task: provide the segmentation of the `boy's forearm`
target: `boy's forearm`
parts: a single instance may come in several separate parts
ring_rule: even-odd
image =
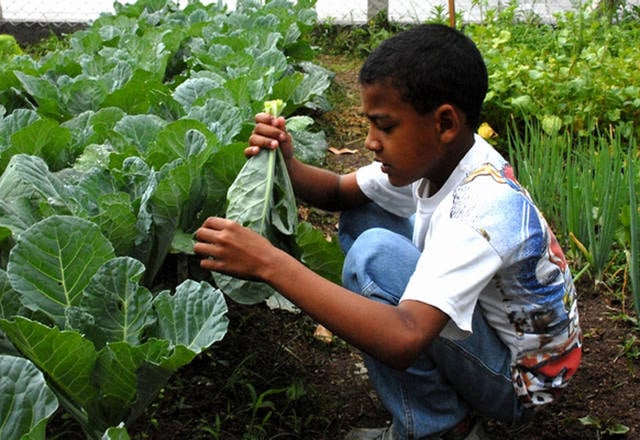
[[[417,305],[421,312],[432,313],[433,319],[427,321],[433,326],[425,329],[415,325],[411,317],[413,312],[407,312],[406,308],[379,303],[355,293],[318,275],[283,251],[277,249],[260,277],[318,322],[349,343],[371,355],[393,368],[405,369],[412,363],[427,343],[437,335],[444,324],[445,315],[433,308],[424,304]]]
[[[287,161],[287,167],[296,197],[313,206],[329,211],[339,211],[365,203],[367,199],[357,186],[354,174],[341,175],[325,169],[306,164],[293,158]]]

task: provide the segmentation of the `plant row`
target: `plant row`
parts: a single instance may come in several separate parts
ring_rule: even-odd
[[[636,315],[627,314],[624,319],[640,325],[640,211],[640,158],[637,143],[632,139],[626,139],[616,132],[611,131],[588,137],[578,137],[570,131],[548,134],[538,121],[526,119],[525,129],[512,128],[508,130],[507,145],[512,163],[516,164],[519,179],[530,192],[559,236],[560,241],[568,252],[577,278],[587,274],[597,286],[603,286],[625,297],[629,291]]]
[[[264,101],[277,98],[286,102],[286,115],[303,161],[321,161],[326,147],[323,133],[310,131],[313,120],[304,114],[328,107],[324,95],[332,74],[312,62],[314,51],[305,38],[317,19],[312,1],[239,2],[232,12],[222,5],[191,2],[182,10],[171,0],[142,0],[129,5],[115,4],[116,14],[103,15],[86,28],[70,35],[66,46],[37,58],[19,53],[0,67],[0,354],[3,381],[0,396],[0,436],[4,439],[43,438],[47,420],[59,404],[76,419],[89,438],[128,438],[126,427],[139,417],[171,375],[225,335],[227,327],[225,294],[242,299],[242,292],[223,292],[206,281],[186,280],[173,289],[163,290],[156,283],[169,254],[192,255],[192,234],[207,216],[226,214],[228,190],[245,162],[242,153],[256,113],[262,110]],[[316,270],[335,278],[340,271],[342,257],[337,247],[307,223],[296,224],[291,252]]]

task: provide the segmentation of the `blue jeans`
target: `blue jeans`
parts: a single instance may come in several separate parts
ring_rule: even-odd
[[[403,371],[393,369],[365,354],[364,358],[371,382],[383,404],[393,418],[394,439],[426,439],[451,429],[471,413],[509,422],[515,422],[529,413],[520,403],[513,388],[510,368],[511,354],[484,318],[478,306],[473,315],[473,334],[462,340],[454,341],[439,337],[419,357],[411,367]],[[398,217],[371,203],[362,208],[343,212],[340,221],[339,236],[341,245],[346,254],[343,272],[343,283],[346,288],[379,302],[397,305],[421,254],[410,239],[413,228],[412,220]]]

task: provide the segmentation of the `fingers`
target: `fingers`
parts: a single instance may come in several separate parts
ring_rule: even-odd
[[[283,117],[275,118],[266,113],[258,113],[255,117],[256,125],[249,139],[249,143],[250,147],[256,147],[270,149],[278,148],[279,144],[288,140],[288,136],[285,127],[285,121]]]
[[[275,133],[273,137],[268,134],[263,134],[257,133],[254,129],[254,133],[250,136],[249,141],[249,147],[255,147],[259,149],[263,148],[266,149],[274,149],[278,148],[279,144],[279,140],[280,136],[279,133]]]
[[[266,112],[262,112],[255,115],[255,120],[257,124],[261,124],[270,125],[278,128],[281,130],[285,130],[285,118],[281,116],[279,117],[274,117]]]
[[[218,270],[220,267],[220,259],[224,252],[224,231],[226,226],[232,222],[223,218],[215,217],[209,217],[204,221],[203,226],[196,230],[194,236],[197,241],[194,245],[193,249],[195,254],[205,257],[200,262],[201,268],[209,270]]]
[[[266,239],[256,240],[256,236],[262,238],[258,234],[234,221],[218,217],[208,217],[194,235],[197,241],[194,245],[193,249],[196,254],[201,256],[200,266],[204,269],[228,274],[238,278],[251,279],[256,278],[257,269],[262,261],[260,257],[264,252],[264,242],[268,243]]]
[[[220,217],[208,217],[203,223],[203,224],[195,233],[195,237],[198,241],[211,242],[217,239],[221,233],[226,229],[238,224],[231,220]]]
[[[222,232],[224,229],[226,224],[231,222],[223,218],[215,217],[208,217],[200,228],[196,230],[194,236],[197,241],[194,247],[194,252],[206,255],[211,255],[215,250],[212,245],[218,241]]]
[[[256,146],[251,146],[244,149],[244,156],[247,158],[249,158],[256,155],[260,152],[261,148]]]

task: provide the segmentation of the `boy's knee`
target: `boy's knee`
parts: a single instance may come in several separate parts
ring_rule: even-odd
[[[375,265],[375,260],[381,257],[381,252],[383,253],[389,249],[393,243],[395,234],[382,228],[372,228],[364,231],[356,238],[350,247],[345,257],[343,274],[347,272],[354,272],[367,271],[372,264]]]
[[[343,252],[348,253],[356,239],[369,230],[374,229],[397,233],[411,238],[413,228],[413,224],[411,220],[406,218],[400,217],[382,208],[375,203],[372,202],[359,207],[343,211],[340,218],[338,235]]]
[[[382,228],[370,228],[359,235],[347,253],[345,258],[343,270],[343,285],[350,290],[362,293],[366,286],[372,284],[399,297],[402,293],[414,269],[420,254],[418,250],[409,239],[395,232]]]

